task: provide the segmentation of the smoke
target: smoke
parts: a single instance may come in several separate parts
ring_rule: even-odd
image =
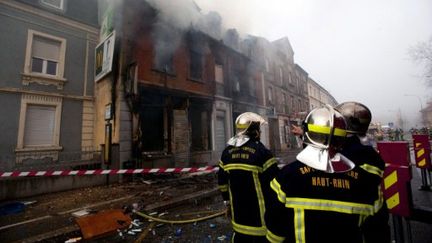
[[[155,0],[146,0],[157,12],[156,18],[153,24],[153,29],[152,36],[154,44],[155,54],[155,63],[156,67],[166,68],[167,63],[171,63],[174,53],[181,43],[184,36],[188,31],[200,31],[216,39],[220,39],[222,30],[222,19],[218,13],[214,12],[210,12],[206,14],[202,14],[200,9],[193,0],[175,0],[171,1]]]

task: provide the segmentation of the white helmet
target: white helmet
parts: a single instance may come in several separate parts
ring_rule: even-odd
[[[264,118],[257,114],[252,112],[247,112],[240,114],[237,118],[235,122],[236,129],[236,133],[237,135],[241,135],[245,134],[249,131],[254,130],[259,130],[261,125],[265,124],[266,122]]]
[[[326,104],[326,106],[312,110],[305,119],[304,128],[304,143],[308,145],[306,148],[297,155],[297,159],[307,165],[313,168],[331,173],[336,172],[345,172],[354,168],[354,163],[342,155],[336,152],[341,150],[346,137],[346,122],[344,118],[340,113],[336,111],[330,106]]]
[[[241,114],[237,117],[235,122],[236,130],[236,135],[229,140],[226,144],[238,147],[244,144],[252,138],[259,138],[260,134],[260,126],[267,123],[264,118],[257,114],[252,112],[246,112]]]

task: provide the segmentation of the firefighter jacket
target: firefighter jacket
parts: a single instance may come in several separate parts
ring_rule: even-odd
[[[243,145],[239,147],[229,146],[223,151],[219,164],[218,179],[218,184],[224,200],[230,200],[231,214],[231,220],[234,231],[247,235],[258,236],[266,236],[266,226],[264,221],[265,205],[265,199],[270,191],[270,181],[277,173],[278,169],[276,160],[268,149],[258,140],[251,139]]]
[[[272,190],[267,201],[268,206],[265,217],[268,230],[266,238],[271,242],[296,242],[300,243],[347,242],[353,243],[362,242],[390,242],[387,208],[383,204],[383,198],[380,186],[382,179],[385,164],[379,155],[372,147],[362,145],[356,137],[350,138],[342,153],[356,164],[353,170],[343,173],[328,173],[314,169],[298,161],[293,162],[284,167],[278,175],[270,182]]]

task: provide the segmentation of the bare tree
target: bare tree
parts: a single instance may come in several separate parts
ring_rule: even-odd
[[[411,57],[415,62],[420,64],[424,66],[424,71],[423,75],[428,86],[432,87],[432,38],[431,38],[427,41],[421,42],[414,46],[409,49],[409,53]]]

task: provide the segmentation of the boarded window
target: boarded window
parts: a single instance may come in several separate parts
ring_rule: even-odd
[[[24,134],[24,146],[45,146],[54,145],[55,118],[56,110],[55,106],[29,105],[27,107]]]
[[[210,126],[208,111],[204,110],[200,107],[191,107],[190,114],[191,127],[192,137],[192,144],[191,151],[201,151],[210,149],[209,142],[209,124]]]

